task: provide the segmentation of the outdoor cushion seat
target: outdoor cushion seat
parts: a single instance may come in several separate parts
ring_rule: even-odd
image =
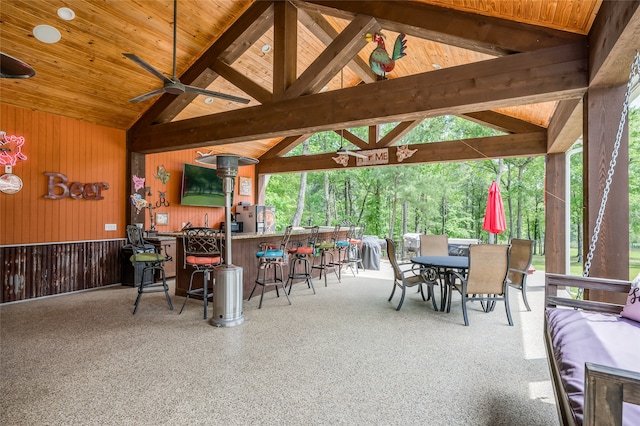
[[[186,262],[190,264],[201,265],[217,265],[221,263],[222,263],[222,261],[221,257],[205,257],[191,256],[187,256],[186,258]]]
[[[638,355],[640,351],[640,323],[612,314],[570,309],[554,308],[547,308],[545,313],[553,349],[553,355],[559,368],[560,379],[568,398],[576,424],[581,424],[584,416],[585,370],[585,362],[632,371],[638,371]],[[623,425],[640,425],[640,405],[624,404]]]
[[[131,263],[133,264],[136,262],[159,262],[165,260],[165,256],[161,255],[157,253],[134,253],[130,258]]]

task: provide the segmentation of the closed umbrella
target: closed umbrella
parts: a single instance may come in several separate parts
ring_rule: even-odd
[[[483,225],[483,229],[493,234],[501,234],[506,228],[506,223],[503,205],[499,187],[496,181],[493,181],[489,189],[488,197]]]

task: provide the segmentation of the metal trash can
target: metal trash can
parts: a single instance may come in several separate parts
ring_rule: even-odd
[[[126,286],[131,286],[135,287],[139,286],[142,278],[142,272],[145,264],[140,263],[133,265],[130,259],[133,254],[133,249],[131,245],[124,245],[121,250],[121,285]],[[144,283],[149,284],[154,282],[154,270],[146,270]]]
[[[214,269],[215,284],[213,288],[213,315],[209,324],[219,327],[230,327],[242,324],[245,319],[243,315],[243,272],[241,267],[233,265],[220,265]]]

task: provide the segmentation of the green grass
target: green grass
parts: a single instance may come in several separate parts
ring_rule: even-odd
[[[640,271],[640,249],[631,249],[629,255],[629,279],[631,280],[637,276]],[[577,248],[572,248],[571,253],[570,274],[580,276],[583,274],[583,264],[576,262],[577,252]],[[532,263],[536,270],[545,270],[545,259],[543,255],[534,255]]]

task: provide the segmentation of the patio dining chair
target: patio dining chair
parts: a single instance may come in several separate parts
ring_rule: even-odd
[[[420,234],[420,256],[449,256],[448,238],[447,234],[440,234],[434,235]],[[429,282],[431,286],[438,285],[440,288],[441,296],[441,300],[445,300],[446,294],[444,283],[444,271],[438,268],[432,267],[430,268],[423,268],[422,271],[425,279]],[[438,310],[434,297],[433,301],[434,309]]]
[[[526,307],[527,311],[531,311],[527,298],[526,291],[526,282],[528,274],[528,269],[532,261],[534,241],[525,239],[517,239],[513,238],[510,242],[511,246],[509,261],[509,271],[507,277],[507,282],[510,287],[520,290],[522,293],[523,300]]]
[[[432,297],[432,289],[424,279],[422,274],[416,268],[402,269],[396,259],[396,250],[394,242],[388,238],[386,239],[388,256],[394,272],[394,282],[392,291],[388,301],[391,301],[398,286],[401,290],[401,295],[399,303],[395,310],[400,310],[403,304],[405,297],[407,288],[411,287],[418,286],[418,291],[421,295],[424,302],[428,300]],[[425,297],[422,284],[426,284],[428,287],[428,296]]]
[[[458,271],[450,270],[446,272],[446,280],[448,289],[447,304],[447,312],[450,312],[452,290],[454,289],[460,293],[462,298],[462,308],[465,326],[469,325],[467,309],[467,301],[478,300],[482,302],[483,311],[491,312],[496,301],[504,301],[509,326],[513,325],[508,298],[508,292],[507,275],[509,263],[509,245],[484,244],[482,245],[471,245],[469,255],[469,268],[466,276]]]

